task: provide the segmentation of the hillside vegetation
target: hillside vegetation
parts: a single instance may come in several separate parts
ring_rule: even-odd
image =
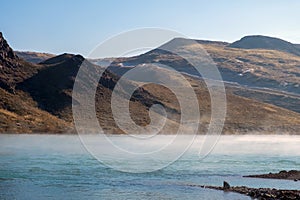
[[[262,133],[267,134],[298,134],[300,121],[299,106],[299,76],[300,56],[276,50],[269,50],[263,49],[259,50],[230,48],[227,43],[219,42],[199,41],[191,43],[184,39],[175,39],[164,45],[173,45],[176,51],[184,52],[194,60],[193,52],[203,48],[207,51],[219,68],[224,80],[231,83],[226,83],[227,113],[223,133],[230,134]],[[80,55],[64,54],[50,58],[38,63],[31,63],[20,58],[9,46],[1,34],[0,41],[0,124],[0,133],[76,133],[73,122],[72,107],[72,92],[75,78],[81,65],[89,66],[96,73],[101,73],[102,67],[90,62]],[[117,58],[103,74],[98,85],[95,98],[95,106],[99,123],[106,133],[115,134],[124,134],[124,131],[117,126],[111,110],[111,98],[112,92],[121,75],[137,65],[147,63],[156,62],[169,65],[178,70],[186,73],[184,76],[192,86],[198,98],[201,117],[199,124],[199,134],[205,134],[211,119],[211,102],[210,95],[204,81],[188,62],[174,54],[155,49],[145,54],[129,58]],[[166,124],[161,133],[170,133],[175,132],[180,123],[181,110],[175,94],[168,88],[147,82],[144,86],[137,88],[130,99],[130,111],[131,117],[135,123],[141,126],[150,124],[149,109],[152,105],[157,104],[164,106],[168,114]],[[167,69],[157,67],[152,73],[155,78],[163,80],[175,80],[179,78]],[[136,81],[127,80],[122,87],[132,87],[142,84]],[[28,56],[25,60],[31,60]]]

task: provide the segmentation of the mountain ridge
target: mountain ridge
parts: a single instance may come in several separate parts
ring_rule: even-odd
[[[102,70],[101,66],[94,65],[80,55],[64,54],[52,57],[37,64],[31,63],[17,57],[10,58],[7,53],[3,53],[2,64],[9,60],[12,65],[2,66],[11,70],[7,73],[0,71],[1,76],[7,75],[12,78],[20,77],[9,82],[13,91],[0,85],[0,114],[0,133],[7,133],[12,132],[21,133],[75,133],[72,112],[72,91],[75,78],[80,66],[86,64],[93,68],[96,73]],[[256,100],[261,99],[258,94],[256,99],[249,98],[247,89],[242,91],[240,87],[235,87],[225,84],[226,88],[228,108],[227,115],[223,131],[224,134],[241,134],[258,132],[263,133],[280,133],[299,134],[300,114],[287,109],[290,106],[280,107]],[[150,55],[145,53],[142,58],[138,56],[130,58],[118,58],[112,64],[111,68],[105,71],[98,84],[95,100],[97,118],[101,126],[107,133],[116,134],[125,134],[115,123],[111,108],[111,98],[112,92],[122,73],[127,71],[117,71],[125,68],[118,64],[125,62],[135,65],[144,63],[144,61],[151,62],[155,59],[166,59],[163,63],[176,65],[185,63],[181,60],[175,60],[174,55],[160,54],[156,51],[152,51]],[[154,104],[159,104],[164,106],[168,112],[167,126],[163,129],[164,133],[172,132],[180,122],[180,107],[173,93],[168,89],[158,85],[146,84],[136,90],[130,100],[130,111],[133,121],[137,124],[144,126],[150,123],[149,114],[149,108]],[[201,114],[199,134],[206,133],[211,115],[210,96],[204,80],[184,75],[195,91],[200,103],[199,107]],[[218,50],[227,48],[225,43],[201,42],[207,48],[212,48],[207,52],[212,53],[214,47]],[[171,79],[175,77],[165,69],[158,69],[153,75],[158,76],[165,74]],[[129,80],[125,84],[129,87],[135,87],[137,83]],[[194,50],[199,47],[186,45],[187,50]],[[274,97],[269,96],[269,102]]]
[[[299,56],[300,56],[300,51],[296,46],[296,45],[281,39],[273,37],[260,35],[249,35],[251,36],[246,36],[237,41],[234,42],[226,46],[233,48],[250,49],[265,49],[276,50],[293,54]]]
[[[15,51],[15,54],[20,58],[28,62],[34,63],[37,64],[46,60],[57,55],[49,53],[36,52],[30,51]]]
[[[133,66],[139,63],[146,63],[157,62],[165,65],[169,65],[178,71],[193,75],[199,76],[198,72],[184,59],[173,53],[162,50],[165,46],[172,49],[175,51],[185,51],[184,53],[190,52],[187,56],[193,59],[199,59],[194,57],[193,58],[194,51],[206,51],[213,61],[212,65],[217,65],[224,81],[228,82],[237,83],[244,86],[251,87],[264,87],[281,91],[290,92],[300,95],[299,84],[300,86],[300,73],[299,69],[300,63],[300,56],[276,50],[264,49],[248,49],[232,48],[227,45],[215,45],[215,43],[203,43],[198,46],[196,41],[189,39],[176,38],[168,42],[162,46],[140,55],[127,58],[116,58],[113,65],[118,72],[117,73],[125,72],[126,68],[120,69],[117,65],[124,65],[128,67]]]

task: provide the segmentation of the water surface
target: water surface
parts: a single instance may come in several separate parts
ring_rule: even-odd
[[[203,159],[199,159],[198,153],[199,149],[198,144],[194,144],[178,161],[158,171],[147,173],[127,173],[116,171],[102,164],[85,150],[77,136],[63,135],[0,135],[0,199],[194,199],[251,199],[242,195],[187,186],[191,184],[221,185],[224,179],[232,185],[245,185],[249,187],[270,187],[286,189],[300,189],[300,182],[281,180],[243,178],[242,175],[275,172],[282,170],[300,169],[300,136],[222,136],[213,151]],[[157,142],[164,142],[169,136],[160,136]],[[143,163],[143,165],[151,165],[151,163]],[[121,165],[129,164],[124,161]],[[122,141],[121,135],[117,137]]]

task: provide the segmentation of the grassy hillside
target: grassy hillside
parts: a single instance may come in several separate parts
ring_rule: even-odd
[[[251,49],[263,49],[276,50],[293,54],[300,56],[300,51],[297,47],[297,46],[291,43],[278,38],[271,37],[258,35],[253,35],[255,36],[246,36],[239,40],[227,46],[234,48]]]
[[[259,80],[271,88],[282,89],[273,82],[282,82],[284,76],[290,74],[289,83],[295,84],[299,81],[298,72],[294,67],[300,60],[297,56],[276,51],[266,50],[257,51],[251,50],[241,50],[225,47],[229,44],[218,42],[198,41],[209,53],[218,64],[224,78],[226,74],[221,69],[229,70],[228,78],[240,77],[245,87],[232,84],[226,84],[227,103],[227,114],[223,132],[225,134],[263,133],[268,134],[275,133],[280,134],[284,133],[295,134],[299,133],[300,116],[297,104],[298,99],[297,90],[293,96],[284,91],[288,90],[284,87],[280,93],[271,90],[255,89],[246,86],[244,77],[254,87]],[[1,68],[0,73],[2,84],[0,88],[0,132],[5,133],[74,133],[72,110],[72,91],[75,78],[79,69],[82,64],[89,66],[96,74],[103,70],[100,66],[94,65],[79,55],[65,54],[53,57],[38,64],[29,63],[19,58],[2,37],[1,61]],[[129,58],[117,58],[109,69],[105,71],[99,82],[95,98],[96,113],[101,126],[107,133],[118,134],[123,134],[114,121],[111,108],[111,98],[112,92],[121,75],[136,65],[154,61],[174,66],[178,70],[193,74],[192,70],[185,60],[173,54],[158,50],[154,50],[143,55]],[[147,84],[135,90],[130,99],[130,111],[131,117],[136,124],[143,126],[150,124],[149,109],[154,104],[163,105],[168,113],[167,123],[161,133],[170,133],[178,128],[181,114],[180,107],[175,95],[169,89],[159,85]],[[205,83],[201,78],[184,75],[197,94],[201,116],[199,134],[205,133],[209,124],[211,116],[211,99]],[[163,80],[176,80],[178,77],[164,68],[157,68],[151,72],[155,78]],[[186,44],[184,39],[180,39],[178,50],[187,52],[189,56],[193,57],[193,51],[197,51],[201,47],[196,44]],[[141,84],[136,81],[126,80],[121,87],[133,87]],[[250,67],[256,67],[254,71],[242,72]],[[270,62],[275,65],[259,65],[260,62],[266,63]],[[269,80],[272,84],[268,85]],[[289,101],[285,101],[288,97]]]
[[[44,61],[53,57],[55,57],[55,55],[54,54],[44,53],[35,52],[23,51],[15,51],[16,55],[20,58],[28,62],[35,63],[36,63],[36,64]]]
[[[18,90],[17,94],[12,94],[0,88],[0,133],[65,133],[74,132],[72,125],[64,120],[60,119],[57,117],[48,113],[48,112],[39,109],[35,102],[27,95]]]
[[[218,67],[224,81],[232,82],[249,87],[256,87],[273,89],[300,94],[300,57],[295,55],[280,51],[275,50],[257,49],[244,49],[230,48],[226,43],[216,42],[190,41],[192,40],[177,38],[164,45],[171,46],[174,52],[178,51],[178,52],[183,53],[191,59],[201,60],[201,58],[194,57],[195,52],[205,49],[214,62]],[[199,75],[191,65],[184,59],[173,53],[167,52],[160,49],[155,49],[142,55],[129,58],[124,58],[116,59],[115,62],[116,70],[118,70],[117,66],[121,63],[126,66],[134,66],[139,63],[147,63],[156,62],[168,65],[179,71],[194,75]]]

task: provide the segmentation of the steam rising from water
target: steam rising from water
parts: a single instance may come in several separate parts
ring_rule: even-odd
[[[299,182],[284,180],[242,178],[242,175],[267,173],[282,170],[298,169],[300,164],[300,154],[299,148],[300,136],[257,135],[235,136],[222,136],[212,152],[203,159],[199,159],[199,151],[201,147],[201,142],[206,136],[199,136],[190,149],[179,160],[165,168],[156,172],[135,174],[131,173],[121,173],[103,165],[86,152],[77,135],[0,135],[0,196],[9,199],[56,199],[62,197],[69,199],[124,199],[124,194],[129,198],[137,197],[144,199],[242,199],[249,199],[243,196],[234,197],[227,193],[186,186],[190,184],[209,185],[220,185],[225,179],[232,185],[245,185],[251,187],[263,187],[289,189],[299,189]],[[131,157],[130,162],[125,157],[120,160],[108,160],[121,166],[125,170],[134,164],[137,168],[154,165],[156,163],[149,160],[142,161]],[[171,135],[159,135],[156,140],[141,140],[141,146],[147,144],[149,148],[163,145],[170,140]],[[101,143],[95,142],[95,148],[103,149],[103,153],[110,150],[108,146],[101,146]],[[130,146],[129,140],[123,136],[109,136],[117,140],[122,140]],[[169,158],[163,157],[152,159],[157,162]],[[188,137],[180,136],[183,144]],[[90,136],[91,142],[94,137]]]
[[[300,136],[278,135],[245,135],[241,136],[221,136],[211,154],[264,154],[283,155],[300,156]],[[41,152],[72,154],[79,154],[86,153],[77,135],[0,135],[0,154],[7,153],[11,151],[18,150],[30,153],[37,154]],[[141,140],[141,146],[147,145],[149,148],[159,146],[169,142],[171,135],[161,135],[151,140]],[[199,153],[200,149],[205,136],[197,136],[189,151],[185,154],[194,153]],[[109,151],[109,147],[101,145],[101,141],[95,142],[95,148],[105,151]],[[126,144],[126,137],[122,136],[109,136],[116,141],[121,141]],[[182,143],[185,143],[185,140],[190,139],[190,136],[176,136],[181,138]],[[95,136],[90,136],[91,145]],[[175,149],[180,146],[180,143],[176,143]],[[130,143],[128,142],[128,148],[130,149]]]

